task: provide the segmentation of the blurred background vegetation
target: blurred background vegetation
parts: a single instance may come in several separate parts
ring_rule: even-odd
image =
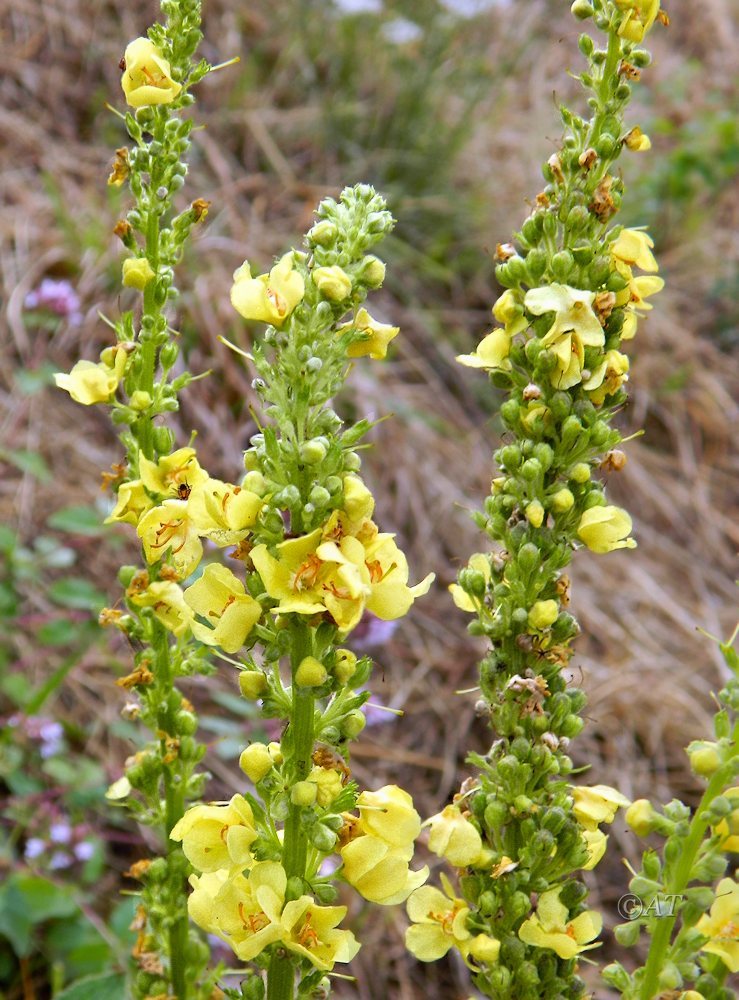
[[[342,405],[347,415],[395,414],[377,427],[364,466],[384,529],[396,531],[417,578],[434,569],[438,587],[397,630],[369,631],[360,639],[375,658],[374,700],[406,711],[402,719],[378,713],[360,742],[352,767],[364,787],[395,781],[412,790],[422,813],[437,812],[466,774],[466,749],[485,750],[491,736],[474,716],[474,679],[478,649],[444,589],[481,541],[467,514],[487,492],[498,431],[495,396],[483,375],[461,370],[452,360],[487,332],[495,289],[492,252],[520,223],[542,183],[539,167],[558,141],[557,101],[578,102],[576,27],[565,0],[206,0],[204,54],[214,63],[239,54],[241,62],[200,85],[195,113],[199,123],[186,195],[212,201],[209,218],[179,273],[182,295],[176,319],[191,370],[216,372],[188,390],[177,423],[180,444],[196,429],[204,462],[214,475],[235,479],[252,428],[250,375],[217,340],[220,333],[246,346],[251,336],[228,304],[231,273],[247,257],[261,270],[307,228],[316,201],[347,183],[370,181],[387,195],[399,224],[386,249],[389,276],[372,312],[403,328],[387,362],[358,365]],[[43,1000],[83,975],[98,975],[95,997],[122,997],[120,974],[131,946],[132,897],[120,894],[128,865],[153,849],[102,797],[139,740],[114,679],[127,672],[128,650],[96,627],[98,608],[118,601],[117,566],[138,558],[129,533],[100,528],[111,498],[99,490],[100,474],[122,455],[104,411],[79,407],[51,386],[51,373],[98,355],[110,333],[99,317],[132,305],[134,292],[120,289],[120,250],[111,228],[126,206],[124,194],[105,185],[114,149],[127,139],[105,102],[121,106],[118,63],[125,44],[158,16],[154,0],[3,0],[0,163],[4,201],[0,222],[0,718],[0,786],[4,817],[0,833],[0,996],[12,1000]],[[653,32],[654,63],[638,90],[632,117],[653,139],[653,151],[622,160],[628,187],[623,222],[651,227],[667,286],[634,345],[630,405],[620,417],[624,433],[646,432],[628,445],[629,465],[611,480],[612,497],[635,513],[636,552],[576,557],[572,605],[583,627],[572,676],[589,691],[589,726],[574,752],[591,782],[615,783],[628,795],[695,796],[681,747],[705,733],[722,664],[698,627],[725,638],[732,628],[736,477],[737,228],[739,137],[735,108],[735,47],[739,12],[731,0],[705,0],[700,4],[666,4],[673,25]],[[403,908],[364,910],[353,901],[352,924],[365,945],[352,967],[358,981],[337,985],[337,996],[362,998],[469,997],[466,969],[453,961],[419,968],[403,954]],[[228,672],[190,684],[208,740],[213,799],[239,788],[238,746],[261,733]],[[636,852],[631,836],[616,823],[609,857],[591,877],[594,902],[611,913],[628,880],[619,858]]]

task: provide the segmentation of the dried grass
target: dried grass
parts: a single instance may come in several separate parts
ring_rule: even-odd
[[[573,606],[583,628],[572,671],[589,692],[589,724],[574,753],[595,781],[618,784],[627,795],[696,795],[681,749],[709,729],[711,694],[724,676],[715,647],[695,630],[726,636],[732,628],[736,452],[732,452],[738,374],[734,360],[701,334],[708,318],[704,301],[721,264],[736,252],[736,195],[730,193],[705,225],[662,255],[668,286],[635,346],[631,404],[620,421],[626,434],[645,429],[645,437],[628,445],[628,468],[610,483],[612,498],[634,512],[639,549],[602,558],[581,554],[575,559]],[[80,0],[5,0],[3,80],[0,86],[0,128],[8,138],[0,152],[6,208],[0,216],[0,269],[5,305],[0,345],[0,434],[4,447],[38,450],[51,466],[53,482],[45,485],[7,465],[0,481],[0,514],[27,541],[40,532],[51,511],[74,502],[96,503],[99,472],[120,456],[104,413],[81,409],[54,390],[24,396],[11,373],[47,362],[66,370],[78,356],[94,357],[107,336],[95,313],[118,310],[117,248],[107,234],[115,218],[103,184],[112,148],[124,139],[102,105],[117,89],[119,51],[152,17],[154,3],[90,4]],[[472,340],[484,329],[486,306],[495,294],[483,252],[468,292],[453,286],[446,301],[403,306],[386,293],[377,312],[400,323],[405,335],[388,364],[358,366],[352,384],[352,405],[361,413],[394,411],[395,418],[378,426],[364,466],[383,526],[396,531],[417,577],[435,569],[439,585],[377,654],[376,699],[405,710],[405,718],[366,732],[354,756],[355,775],[366,786],[395,780],[411,789],[425,814],[438,810],[465,774],[464,755],[470,747],[484,750],[490,738],[473,714],[474,694],[453,694],[473,685],[479,647],[465,634],[466,619],[451,606],[444,587],[482,541],[467,515],[487,491],[497,434],[470,375],[458,371],[444,329]],[[303,230],[316,199],[341,182],[331,157],[291,142],[291,134],[308,135],[317,109],[273,107],[269,91],[248,95],[243,109],[225,72],[204,86],[198,114],[209,126],[197,138],[190,191],[214,202],[208,226],[193,248],[180,317],[194,371],[214,366],[219,374],[188,389],[179,421],[182,441],[196,427],[206,463],[215,474],[236,476],[249,435],[250,377],[216,340],[220,332],[241,337],[227,302],[231,271],[246,256],[265,261]],[[573,31],[557,36],[563,5],[520,1],[520,32],[530,33],[530,75],[512,77],[481,117],[465,155],[464,175],[478,185],[489,215],[482,220],[491,246],[520,221],[524,200],[537,191],[536,165],[548,151],[541,137],[557,133],[551,96],[576,92],[561,70],[576,60]],[[467,997],[467,972],[453,962],[423,968],[408,962],[401,943],[402,913],[376,910],[355,914],[365,946],[353,966],[359,982],[339,988],[339,996],[368,998]],[[657,38],[657,62],[646,86],[670,79],[687,57],[702,60],[706,79],[726,79],[737,20],[729,0],[712,0],[696,10],[676,10],[670,35]],[[95,647],[75,669],[53,709],[62,717],[88,721],[87,751],[105,761],[114,778],[128,749],[109,734],[122,699],[113,684],[108,654]],[[47,333],[25,325],[23,298],[44,275],[71,276],[84,304],[84,323]],[[205,25],[213,59],[249,50],[249,32],[269,32],[267,3],[242,13],[226,0],[210,0]],[[17,635],[19,662],[38,681],[54,666],[33,644],[33,624],[52,613],[46,593],[34,592],[25,611],[28,628]],[[81,564],[115,601],[114,574],[121,554],[96,540],[74,539]],[[626,890],[626,875],[615,860],[599,870],[593,892],[607,904]],[[702,94],[675,95],[670,114],[700,114]],[[613,855],[636,853],[634,841],[616,823]],[[210,685],[233,686],[229,675],[195,685],[194,698],[206,705]],[[235,787],[239,776],[214,758],[219,785]],[[491,30],[490,59],[499,58],[500,38]],[[683,384],[670,389],[676,369],[685,372]],[[319,174],[323,163],[325,184],[299,180]]]

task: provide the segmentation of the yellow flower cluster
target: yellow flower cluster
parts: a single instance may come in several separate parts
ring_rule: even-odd
[[[270,945],[277,943],[311,962],[317,968],[328,972],[336,962],[348,962],[356,955],[360,946],[350,931],[337,929],[346,912],[345,906],[320,906],[309,894],[286,902],[287,877],[282,865],[272,861],[256,862],[249,849],[257,835],[250,806],[243,797],[237,795],[225,806],[196,806],[189,810],[171,832],[171,839],[181,841],[185,855],[200,873],[189,878],[194,891],[189,898],[188,907],[192,920],[205,931],[216,935],[229,945],[240,960],[250,961]]]
[[[434,576],[430,574],[416,586],[408,587],[409,570],[406,558],[396,545],[392,534],[380,533],[371,518],[375,501],[358,476],[349,475],[344,478],[345,510],[333,512],[324,526],[305,535],[279,543],[273,556],[265,545],[256,545],[251,553],[252,562],[260,574],[267,594],[277,602],[274,613],[297,613],[309,615],[327,612],[344,633],[356,626],[366,608],[382,620],[392,620],[405,615],[415,599],[428,591]]]
[[[150,583],[145,576],[137,574],[127,589],[127,597],[136,607],[150,607],[165,627],[178,637],[189,631],[202,643],[219,646],[230,654],[238,650],[261,615],[261,604],[246,593],[244,585],[231,570],[221,565],[209,565],[197,581],[183,591],[176,580],[184,580],[197,568],[203,553],[203,537],[220,546],[236,545],[245,539],[255,524],[264,501],[257,493],[244,486],[235,486],[210,477],[199,465],[194,448],[180,449],[156,462],[139,455],[139,477],[120,486],[116,505],[106,521],[134,524],[141,540],[147,561],[152,564],[164,559],[171,569],[169,576]]]
[[[571,959],[582,952],[598,946],[594,939],[600,934],[602,927],[602,917],[597,911],[589,910],[570,920],[567,907],[560,901],[562,886],[541,893],[538,901],[536,913],[523,922],[519,930],[519,938],[528,944],[553,950],[561,959]]]
[[[501,943],[492,936],[482,933],[475,935],[467,929],[467,918],[471,912],[464,900],[456,896],[447,876],[442,872],[440,876],[444,891],[431,886],[425,886],[418,889],[410,896],[407,906],[408,915],[413,922],[406,932],[405,942],[408,950],[421,961],[430,962],[440,959],[453,947],[457,948],[467,965],[475,971],[479,971],[472,960],[489,964],[497,962]]]
[[[598,827],[603,823],[612,823],[619,807],[627,808],[631,805],[630,800],[612,787],[604,785],[576,786],[571,789],[573,800],[573,814],[582,828],[582,838],[588,853],[588,861],[582,866],[583,870],[592,870],[602,858],[606,850],[607,837]]]
[[[628,378],[629,362],[625,355],[614,349],[606,350],[592,369],[585,369],[585,348],[603,348],[606,334],[598,310],[600,303],[597,293],[557,283],[553,283],[521,293],[508,288],[494,304],[493,315],[503,325],[484,337],[473,354],[457,356],[457,360],[465,366],[504,372],[511,371],[510,353],[514,337],[530,327],[524,311],[534,316],[553,314],[553,322],[539,342],[554,355],[555,365],[549,378],[556,389],[568,389],[581,383],[596,405],[601,405],[607,395],[615,393]],[[628,282],[624,290],[611,297],[610,307],[625,307],[625,318],[621,338],[627,340],[634,336],[639,313],[653,308],[645,299],[663,288],[664,280],[652,274],[634,277],[632,271],[633,266],[649,272],[657,272],[657,263],[651,251],[653,242],[644,231],[624,229],[612,244],[611,252],[614,269]]]
[[[652,252],[653,242],[645,231],[638,229],[624,229],[610,247],[614,268],[628,282],[627,287],[616,295],[616,306],[626,306],[624,322],[621,334],[622,341],[631,339],[635,336],[639,315],[654,308],[644,300],[664,288],[664,280],[655,275],[659,267]],[[634,278],[633,267],[649,273]]]
[[[427,865],[417,871],[409,870],[409,861],[413,858],[414,842],[421,830],[421,821],[409,794],[395,785],[389,785],[372,792],[362,792],[357,799],[359,817],[345,813],[345,824],[342,830],[340,852],[343,862],[342,875],[364,898],[381,905],[389,905],[401,902],[426,881],[429,871]]]

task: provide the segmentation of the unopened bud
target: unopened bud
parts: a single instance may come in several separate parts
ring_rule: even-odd
[[[243,750],[239,759],[239,766],[249,779],[255,784],[264,778],[273,767],[273,759],[267,746],[263,743],[255,742]]]

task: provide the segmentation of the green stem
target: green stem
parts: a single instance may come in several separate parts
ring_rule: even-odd
[[[691,871],[709,823],[706,812],[714,798],[721,793],[726,783],[726,774],[720,769],[711,779],[692,819],[688,834],[684,841],[681,853],[672,878],[665,884],[665,894],[673,896],[682,894],[690,879]],[[641,1000],[652,1000],[657,991],[659,974],[665,963],[666,953],[670,945],[672,934],[678,915],[678,910],[672,915],[659,918],[657,927],[652,937],[639,996]]]
[[[290,726],[292,740],[290,777],[293,783],[305,779],[310,771],[314,737],[314,723],[315,699],[309,689],[302,689],[296,684],[295,678],[298,667],[305,656],[309,655],[312,647],[310,630],[301,624],[294,627],[291,655],[292,689],[292,707]],[[291,804],[285,823],[283,847],[283,865],[288,879],[295,877],[305,878],[308,849],[308,842],[301,820],[301,807]],[[268,1000],[292,1000],[294,993],[294,964],[279,948],[273,953],[268,974]]]

